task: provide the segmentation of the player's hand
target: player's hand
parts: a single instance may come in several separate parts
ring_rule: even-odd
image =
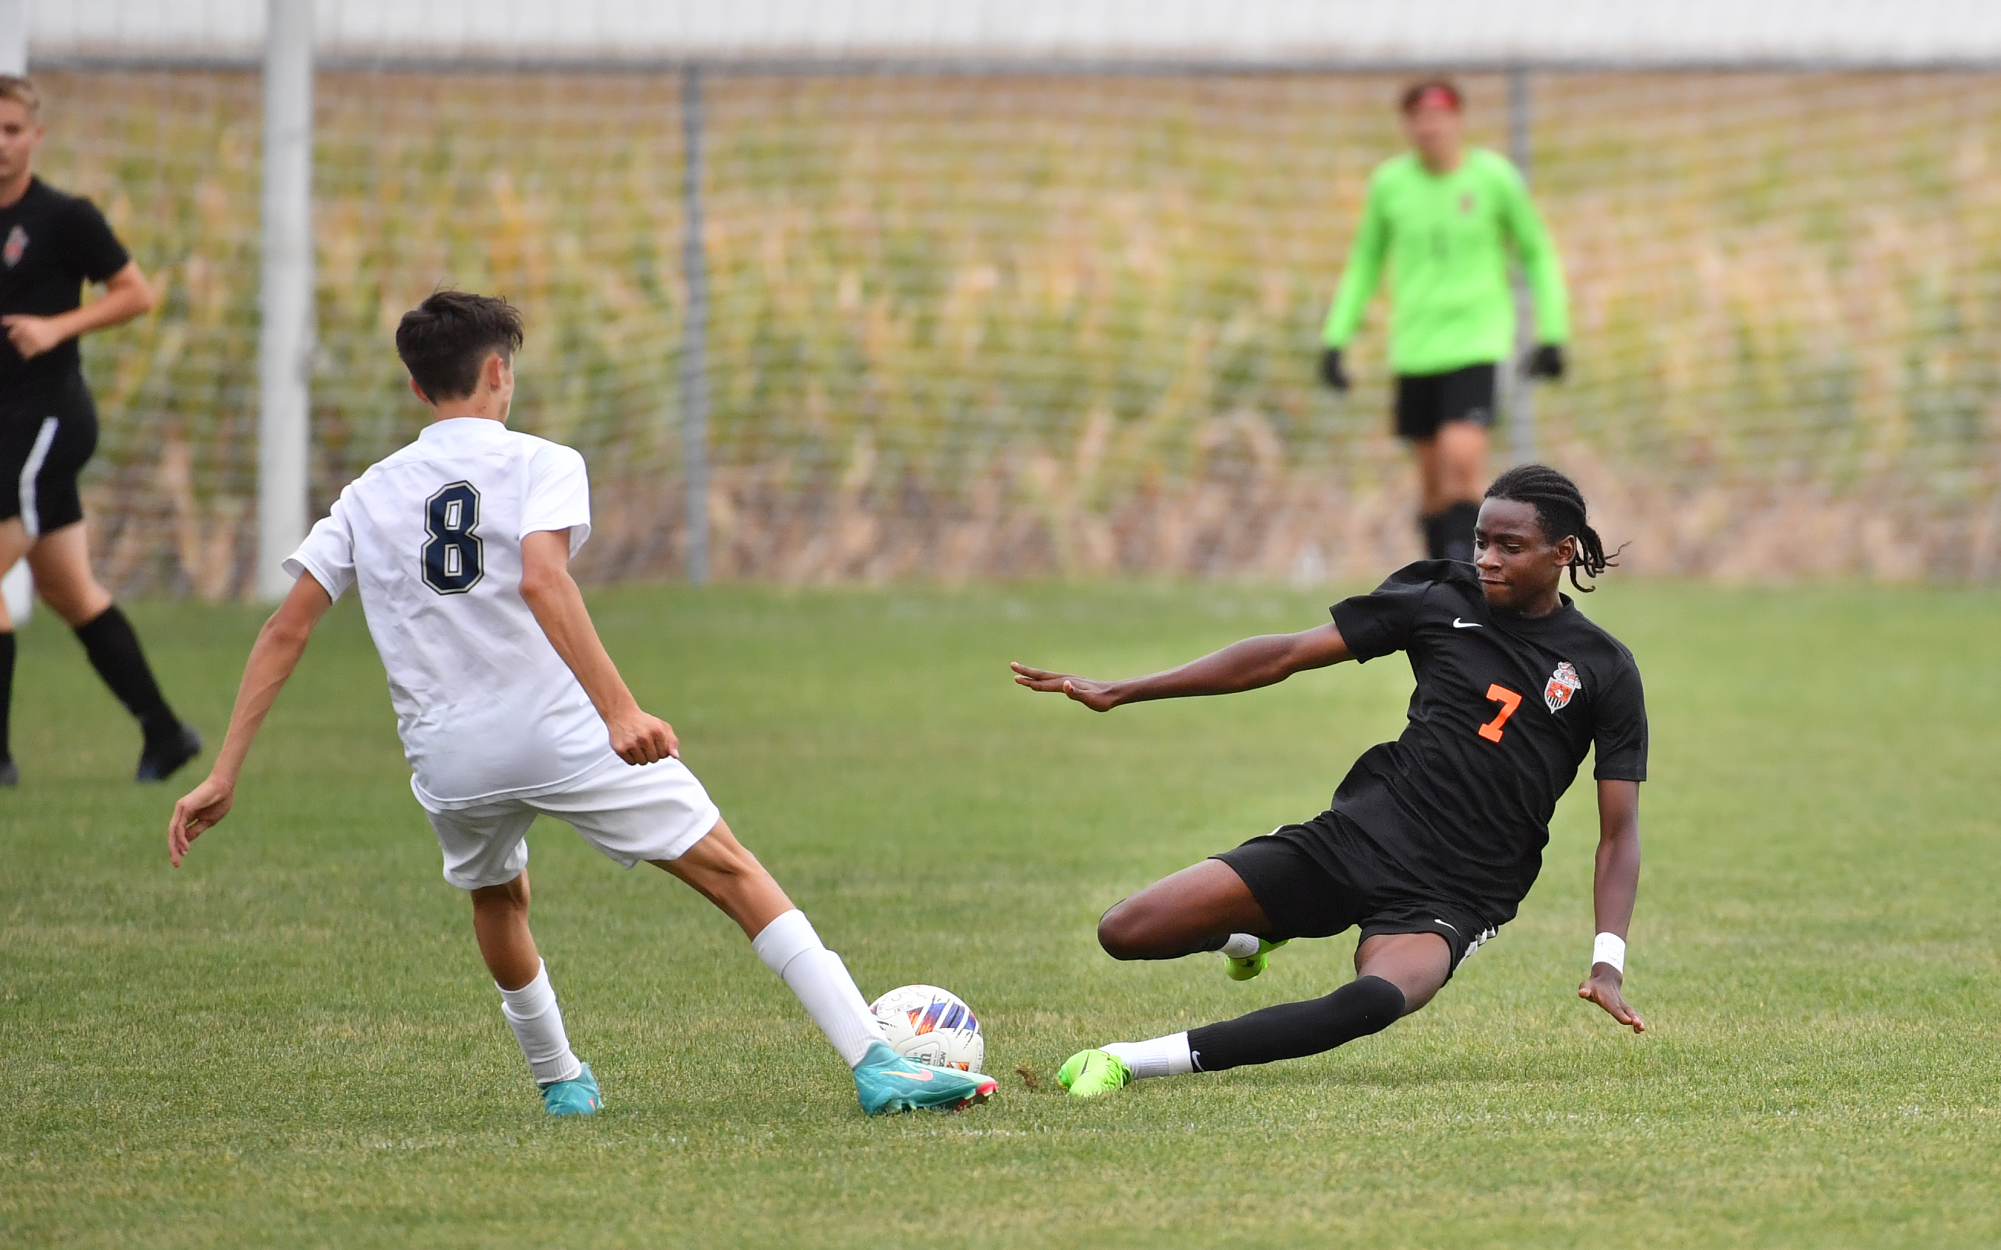
[[[647,765],[669,758],[678,759],[678,739],[669,723],[634,707],[628,711],[608,720],[610,743],[614,753],[630,765]]]
[[[1344,369],[1341,348],[1330,347],[1324,350],[1320,364],[1320,374],[1324,382],[1336,392],[1347,392],[1350,388],[1350,380]]]
[[[1528,377],[1559,380],[1565,376],[1566,364],[1561,344],[1546,343],[1538,346],[1531,354],[1524,367],[1524,372]]]
[[[8,339],[23,360],[32,359],[61,344],[63,337],[54,325],[53,319],[29,314],[10,314],[0,318],[0,324],[5,326]]]
[[[1011,662],[1015,682],[1033,690],[1045,692],[1060,692],[1094,710],[1101,712],[1109,710],[1119,703],[1114,691],[1115,683],[1088,679],[1029,667],[1017,662]]]
[[[1595,1003],[1622,1025],[1630,1028],[1637,1034],[1645,1031],[1646,1025],[1640,1016],[1624,1000],[1622,992],[1622,974],[1609,964],[1599,963],[1593,966],[1590,976],[1581,984],[1578,991],[1579,997]]]
[[[177,868],[188,853],[193,840],[220,822],[232,808],[234,796],[233,786],[223,783],[211,775],[176,803],[169,825],[169,843],[170,863]]]

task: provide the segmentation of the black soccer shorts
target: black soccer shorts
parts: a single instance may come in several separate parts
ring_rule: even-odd
[[[1443,424],[1460,420],[1490,428],[1494,422],[1497,391],[1497,365],[1487,363],[1470,365],[1443,373],[1422,375],[1398,375],[1394,403],[1394,433],[1407,440],[1420,441],[1432,438]]]
[[[1380,934],[1435,933],[1446,940],[1452,952],[1448,979],[1477,948],[1495,935],[1496,929],[1466,905],[1403,884],[1386,882],[1355,856],[1331,811],[1301,825],[1289,825],[1211,857],[1225,863],[1243,880],[1273,926],[1270,939],[1328,937],[1356,927],[1362,940]]]
[[[31,538],[47,534],[83,519],[78,478],[96,448],[98,437],[97,409],[80,375],[69,385],[27,396],[0,395],[0,521],[21,517]]]

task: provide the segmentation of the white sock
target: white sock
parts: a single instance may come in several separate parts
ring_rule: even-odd
[[[1101,1048],[1126,1064],[1136,1079],[1193,1073],[1193,1063],[1187,1032],[1135,1043],[1111,1043]]]
[[[538,1085],[574,1079],[581,1074],[581,1064],[569,1047],[560,1009],[543,962],[532,982],[518,989],[510,990],[498,987],[503,999],[503,1015],[516,1037]]]
[[[1249,958],[1256,955],[1260,948],[1259,939],[1254,935],[1242,933],[1231,934],[1221,948],[1221,953],[1230,958]]]
[[[850,1069],[859,1064],[871,1043],[885,1039],[882,1030],[837,953],[827,950],[804,913],[794,908],[772,921],[751,942],[762,961],[785,981]]]

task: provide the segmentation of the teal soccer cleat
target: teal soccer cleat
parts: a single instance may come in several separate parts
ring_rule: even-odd
[[[541,1088],[546,1111],[553,1116],[587,1116],[596,1114],[601,1107],[601,1093],[588,1063],[582,1063],[579,1075],[573,1079],[553,1082]]]
[[[860,1064],[852,1071],[861,1105],[867,1114],[874,1115],[925,1108],[948,1112],[983,1102],[997,1091],[998,1083],[988,1076],[915,1062],[896,1053],[886,1042],[872,1042]]]

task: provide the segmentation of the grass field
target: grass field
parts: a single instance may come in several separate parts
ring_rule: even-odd
[[[353,604],[336,611],[273,717],[231,819],[170,872],[162,834],[173,791],[128,784],[136,739],[64,630],[44,615],[24,630],[15,731],[24,784],[0,799],[0,1242],[9,1245],[809,1245],[1372,1246],[1990,1245],[2001,1239],[2001,1058],[1997,1058],[2001,596],[1989,591],[1812,589],[1779,592],[1615,583],[1588,605],[1635,649],[1648,679],[1655,753],[1643,810],[1647,857],[1628,988],[1655,1027],[1636,1039],[1572,996],[1591,938],[1588,785],[1563,804],[1543,878],[1521,912],[1429,1009],[1385,1034],[1312,1061],[1148,1084],[1091,1105],[1057,1095],[1054,1067],[1079,1045],[1164,1031],[1327,990],[1345,978],[1351,940],[1295,944],[1254,984],[1228,983],[1215,959],[1119,966],[1095,949],[1093,919],[1121,895],[1212,850],[1317,810],[1355,753],[1397,729],[1409,673],[1400,661],[1337,669],[1236,699],[1091,713],[1009,687],[1008,658],[1111,674],[1153,668],[1246,634],[1315,623],[1325,597],[1217,586],[1026,587],[963,591],[612,590],[594,597],[605,635],[644,700],[676,723],[689,761],[870,993],[916,979],[952,986],[982,1011],[1001,1097],[962,1116],[864,1120],[828,1047],[724,918],[654,869],[622,873],[556,824],[533,834],[537,930],[581,1053],[600,1073],[608,1110],[588,1123],[544,1118],[407,784],[380,671]],[[258,615],[248,608],[156,604],[134,609],[152,652],[188,715],[218,733]]]

